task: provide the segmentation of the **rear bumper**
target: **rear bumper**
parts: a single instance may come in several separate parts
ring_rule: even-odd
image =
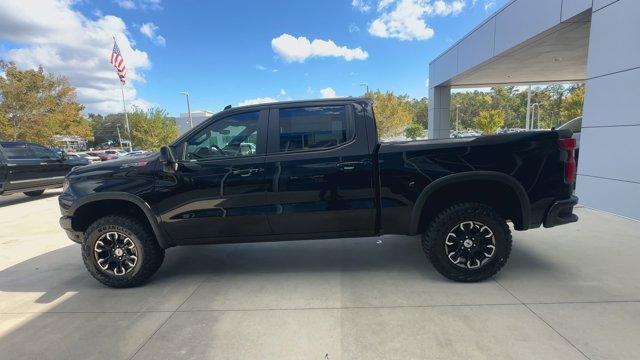
[[[577,215],[573,214],[573,210],[574,206],[578,203],[578,198],[575,196],[571,196],[570,198],[556,201],[551,205],[545,216],[543,224],[545,228],[576,222],[578,219]]]
[[[67,216],[62,216],[59,220],[59,222],[60,226],[64,229],[66,233],[69,238],[70,239],[75,242],[81,244],[83,240],[83,233],[78,231],[75,231],[72,227],[72,218]]]

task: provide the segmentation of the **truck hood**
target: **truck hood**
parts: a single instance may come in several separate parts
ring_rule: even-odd
[[[81,175],[90,174],[104,174],[124,171],[128,171],[139,168],[146,168],[150,165],[154,164],[159,158],[159,153],[152,153],[144,156],[122,157],[117,159],[76,167],[67,175],[71,177]]]

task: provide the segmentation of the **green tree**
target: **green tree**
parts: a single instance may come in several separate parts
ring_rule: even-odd
[[[374,109],[379,139],[385,139],[402,134],[403,130],[411,123],[414,117],[414,112],[410,106],[408,96],[404,95],[399,96],[391,92],[382,93],[379,90],[366,95],[374,100]]]
[[[54,145],[53,135],[75,135],[90,139],[92,134],[89,124],[82,114],[84,107],[76,101],[76,92],[66,78],[45,73],[41,67],[36,70],[20,70],[13,64],[0,61],[0,70],[4,72],[4,76],[0,76],[0,137],[15,140],[26,140],[48,145]]]
[[[413,112],[413,122],[421,125],[424,130],[428,127],[428,99],[424,97],[420,99],[412,99],[408,102]]]
[[[485,134],[491,134],[496,133],[496,131],[504,125],[504,112],[501,110],[489,110],[487,111],[481,111],[476,121],[477,127]]]
[[[424,137],[425,130],[423,126],[419,123],[413,122],[405,129],[405,136],[410,139],[415,140],[418,138]]]
[[[164,109],[158,108],[152,108],[146,111],[136,108],[134,111],[128,114],[131,130],[131,134],[133,145],[137,148],[148,150],[157,150],[162,146],[171,143],[178,135],[178,128],[173,118],[168,117],[167,113]]]
[[[583,112],[585,89],[585,85],[580,85],[570,88],[569,93],[566,98],[562,105],[560,112],[561,116],[561,122],[564,123],[579,116],[582,116]]]

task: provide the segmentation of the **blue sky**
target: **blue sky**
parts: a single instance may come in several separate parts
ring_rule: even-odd
[[[7,4],[0,8],[0,58],[16,61],[20,67],[33,67],[40,62],[47,69],[65,74],[78,87],[79,97],[90,111],[104,112],[117,111],[119,96],[116,76],[108,64],[110,32],[117,37],[130,73],[126,96],[128,101],[143,107],[157,105],[167,109],[172,116],[186,111],[185,100],[178,92],[185,90],[190,91],[193,109],[219,110],[226,105],[273,99],[277,100],[359,95],[364,91],[358,84],[366,81],[372,89],[389,90],[419,98],[427,95],[428,63],[506,2],[506,0],[370,0],[276,1],[126,0],[25,0],[21,5]],[[41,20],[36,9],[45,3],[51,8],[41,10]],[[71,24],[57,25],[57,18]],[[29,16],[24,15],[25,10],[31,10]]]

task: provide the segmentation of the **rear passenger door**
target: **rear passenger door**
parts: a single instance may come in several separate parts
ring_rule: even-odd
[[[372,160],[368,150],[367,130],[355,125],[352,106],[347,104],[329,105],[311,105],[290,107],[284,105],[272,107],[269,118],[268,152],[265,167],[270,184],[268,198],[274,210],[269,214],[269,222],[275,234],[320,234],[352,235],[373,234],[375,217],[372,177]]]

